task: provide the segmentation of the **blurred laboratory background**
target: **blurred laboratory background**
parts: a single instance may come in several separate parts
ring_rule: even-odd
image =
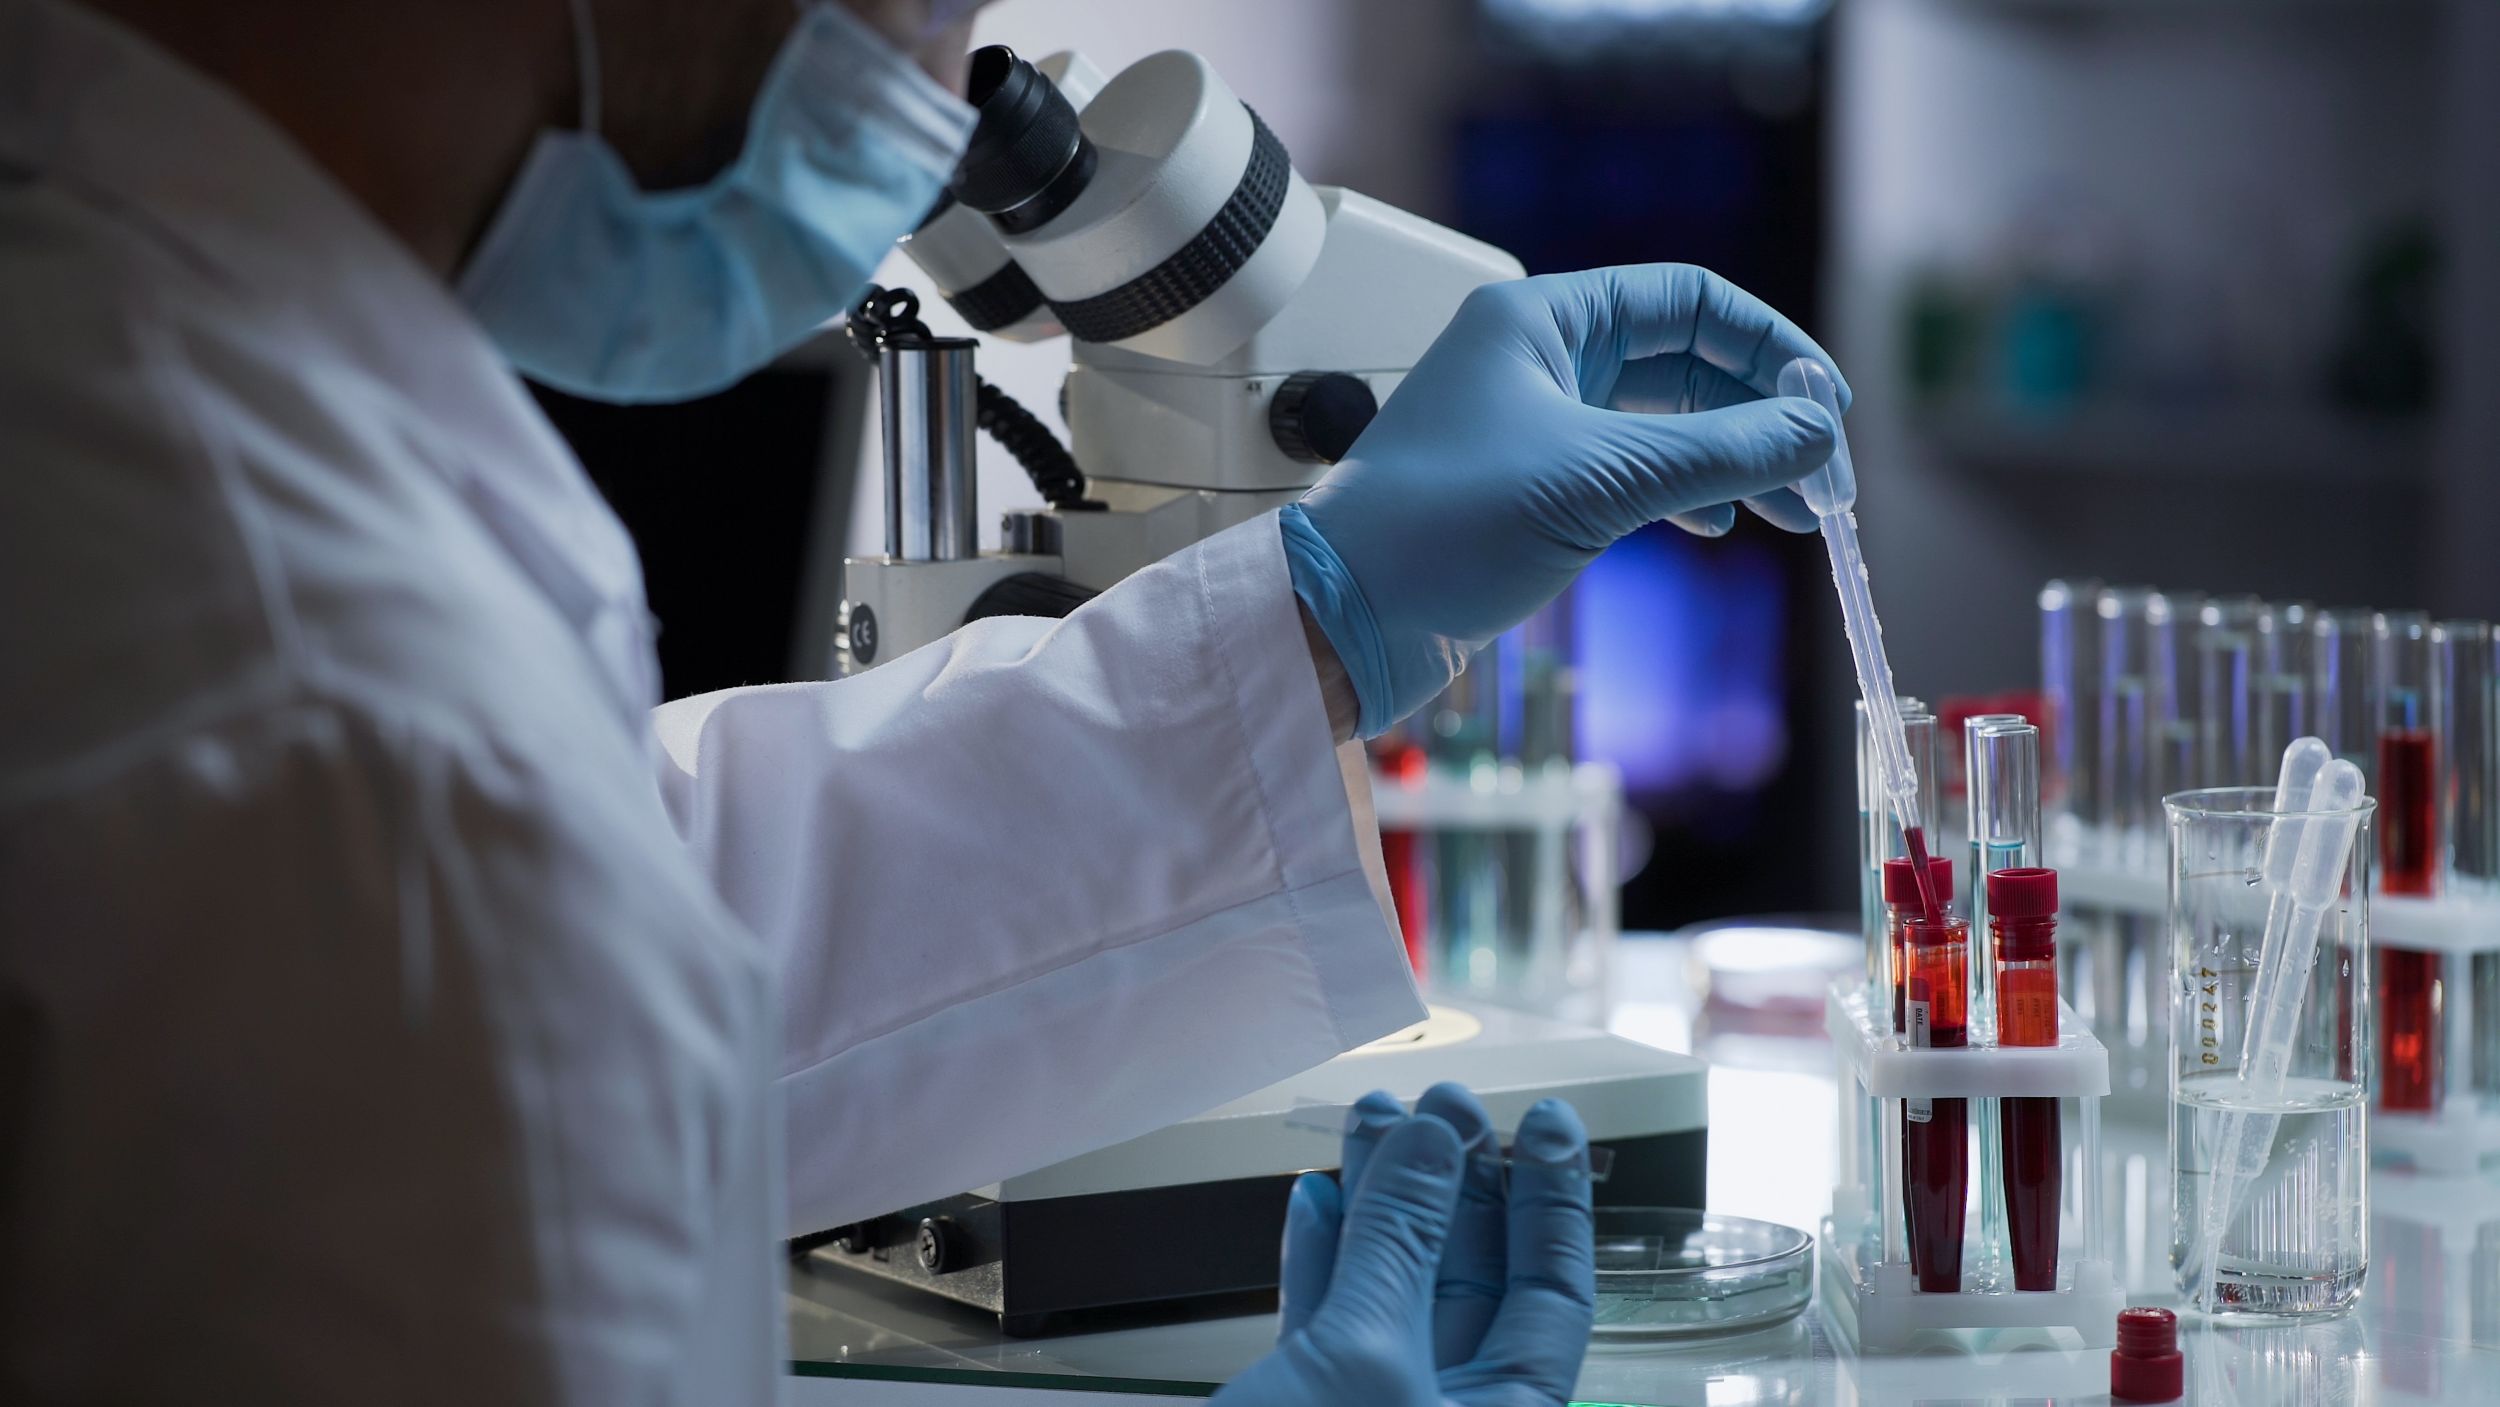
[[[1033,56],[1075,48],[1108,73],[1165,47],[1199,50],[1264,118],[1311,181],[1354,188],[1503,247],[1534,272],[1657,260],[1705,264],[1786,310],[1831,350],[1852,384],[1861,527],[1900,688],[1933,703],[1998,700],[2037,718],[2043,581],[2087,578],[2489,619],[2500,612],[2500,396],[2500,278],[2500,6],[2478,0],[1004,0],[984,13],[977,36]],[[1519,924],[1671,929],[1735,913],[1850,912],[1859,904],[1850,677],[1821,544],[1750,521],[1720,541],[1655,527],[1606,556],[1562,607],[1493,650],[1446,701],[1375,749],[1382,775],[1414,784],[1381,804],[1418,962],[1462,970],[1495,930]],[[882,550],[871,375],[833,335],[721,399],[684,408],[621,411],[547,399],[643,542],[670,693],[830,671],[841,554]],[[1055,429],[1066,343],[984,345],[981,368]],[[984,443],[983,518],[1039,502],[1018,466]],[[1440,819],[1489,795],[1524,797],[1516,830],[1440,830]],[[899,255],[880,282],[926,284]]]

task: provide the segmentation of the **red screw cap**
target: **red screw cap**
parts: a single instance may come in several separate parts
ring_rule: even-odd
[[[1995,917],[2013,919],[2057,916],[2059,907],[2058,876],[2053,868],[2015,868],[1995,871],[1987,876],[1985,882],[1989,913]]]
[[[2116,1321],[2116,1346],[2111,1355],[2111,1397],[2122,1401],[2165,1402],[2178,1399],[2183,1394],[2183,1359],[2176,1343],[2176,1317],[2170,1310],[2154,1307],[2131,1307],[2120,1311]]]
[[[1909,859],[1897,858],[1884,861],[1882,868],[1883,901],[1891,905],[1914,905],[1920,902],[1914,868]],[[1932,855],[1929,859],[1930,878],[1940,903],[1950,898],[1953,892],[1953,867],[1950,858]]]

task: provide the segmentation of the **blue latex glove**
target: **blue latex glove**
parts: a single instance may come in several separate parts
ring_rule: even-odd
[[[1831,359],[1787,319],[1715,275],[1686,265],[1648,265],[1533,278],[1478,288],[1340,463],[1282,518],[1293,586],[1344,665],[1360,705],[1359,734],[1376,735],[1444,689],[1472,652],[1552,599],[1607,545],[1660,518],[1707,536],[1730,530],[1739,500],[1784,529],[1811,532],[1816,520],[1788,486],[1831,456],[1836,426],[1812,400],[1776,397],[1777,373],[1792,358]]]
[[[1309,1173],[1293,1189],[1285,1235],[1279,1344],[1215,1396],[1222,1407],[1560,1407],[1577,1376],[1595,1315],[1593,1247],[1586,1135],[1570,1106],[1549,1099],[1534,1106],[1520,1124],[1507,1180],[1498,1162],[1468,1157],[1469,1149],[1492,1153],[1488,1119],[1472,1094],[1444,1084],[1426,1093],[1411,1116],[1386,1094],[1367,1095],[1347,1136],[1340,1178]]]

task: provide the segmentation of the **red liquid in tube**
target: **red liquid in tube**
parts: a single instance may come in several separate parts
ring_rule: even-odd
[[[2438,1097],[2440,1055],[2434,993],[2439,974],[2438,955],[2395,948],[2380,948],[2373,1005],[2379,1039],[2378,1104],[2381,1109],[2412,1112],[2433,1111]],[[2381,893],[2427,898],[2434,893],[2438,858],[2436,754],[2432,737],[2425,729],[2399,728],[2385,731],[2379,739],[2379,862]]]
[[[1891,859],[1882,864],[1882,890],[1887,916],[1887,930],[1891,955],[1892,995],[1892,1029],[1896,1035],[1906,1032],[1906,998],[1908,970],[1907,925],[1919,919],[1923,902],[1912,860]],[[1927,861],[1930,889],[1950,893],[1953,883],[1951,860],[1935,856]]]
[[[2054,933],[2059,900],[2055,870],[2011,869],[1994,872],[1985,879],[1997,969],[1997,1017],[1999,1046],[2054,1046],[2058,1039],[2058,999]],[[2007,1221],[2016,1289],[2048,1291],[2056,1289],[2062,1148],[2059,1102],[2056,1098],[2010,1098],[2000,1101],[2000,1127]]]
[[[1968,1100],[1959,1098],[1904,1100],[1905,1207],[1911,1267],[1921,1291],[1952,1293],[1960,1290],[1968,1175]],[[1912,1045],[1939,1048],[1967,1046],[1968,924],[1949,914],[1938,923],[1914,918],[1907,926],[1910,965],[1907,992],[1909,1034]]]

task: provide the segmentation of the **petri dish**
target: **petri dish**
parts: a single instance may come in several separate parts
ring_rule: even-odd
[[[1813,1239],[1808,1233],[1770,1222],[1677,1208],[1599,1207],[1595,1209],[1596,1298],[1595,1339],[1603,1343],[1744,1333],[1781,1323],[1799,1314],[1811,1300]]]

